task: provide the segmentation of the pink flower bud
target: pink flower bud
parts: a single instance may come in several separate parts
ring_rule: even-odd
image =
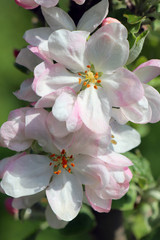
[[[104,19],[102,23],[102,26],[104,26],[111,23],[121,23],[121,22],[114,18],[108,17]]]

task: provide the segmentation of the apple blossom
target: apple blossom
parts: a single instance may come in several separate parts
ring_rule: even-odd
[[[53,107],[52,112],[55,117],[61,121],[68,121],[68,117],[72,117],[73,109],[77,111],[79,116],[85,125],[93,131],[99,133],[107,132],[109,121],[111,117],[111,111],[113,107],[126,107],[137,102],[143,97],[144,91],[142,85],[136,75],[128,70],[122,67],[126,62],[128,57],[129,49],[127,38],[127,32],[125,27],[119,23],[112,23],[102,27],[91,36],[88,41],[86,40],[89,34],[89,32],[79,31],[57,30],[51,34],[48,41],[48,45],[51,58],[57,62],[56,64],[51,64],[46,62],[42,63],[36,67],[34,72],[35,78],[33,84],[33,89],[41,99],[37,102],[36,107]],[[70,127],[68,123],[68,129],[70,132]]]
[[[105,199],[106,205],[103,211],[109,211],[110,209],[108,203],[111,203],[111,199],[121,197],[128,189],[130,179],[128,177],[125,172],[128,171],[128,167],[132,164],[127,158],[110,150],[107,150],[107,142],[111,139],[101,135],[96,135],[93,133],[83,125],[80,129],[72,134],[70,138],[65,134],[61,134],[61,138],[57,139],[52,135],[55,131],[52,125],[53,123],[55,130],[57,120],[51,124],[53,117],[54,116],[43,109],[36,109],[32,108],[25,112],[25,132],[24,139],[36,140],[41,148],[35,148],[31,146],[31,151],[28,149],[26,153],[21,153],[10,158],[4,159],[0,162],[0,175],[2,179],[1,186],[5,193],[15,198],[34,195],[45,191],[50,207],[57,217],[64,221],[70,221],[79,213],[83,199],[83,195],[82,184],[92,188],[99,189],[100,193],[104,192],[103,200]],[[111,179],[114,179],[113,184],[115,187],[116,195],[110,189],[111,183]],[[95,203],[99,209],[101,207],[101,202],[95,197]],[[118,173],[117,170],[117,166],[120,166]],[[52,220],[54,216],[50,215]],[[120,180],[122,184],[118,184]],[[60,125],[57,126],[60,130]],[[31,152],[36,151],[35,154]],[[121,176],[119,180],[119,175]]]

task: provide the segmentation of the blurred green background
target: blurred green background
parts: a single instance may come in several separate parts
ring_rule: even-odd
[[[24,106],[24,103],[18,100],[12,93],[18,89],[22,81],[28,77],[14,67],[15,58],[13,54],[14,49],[20,49],[26,46],[26,44],[22,37],[25,31],[33,27],[32,21],[33,13],[17,6],[13,0],[6,0],[1,2],[0,15],[1,30],[0,45],[0,107],[1,111],[0,118],[0,124],[7,120],[8,115],[11,110]],[[158,178],[160,171],[160,123],[155,124],[149,124],[145,126],[138,126],[137,128],[143,136],[141,144],[139,148],[143,156],[147,158],[150,162],[152,171],[155,178]],[[5,197],[0,193],[0,210],[1,214],[0,221],[0,240],[22,240],[37,227],[37,223],[28,221],[24,222],[17,221],[13,221],[13,218],[6,211],[4,207],[4,201]],[[140,57],[132,67],[137,65],[142,61],[153,58],[160,58],[160,24],[158,20],[154,22],[155,31],[151,31],[146,41]],[[0,160],[12,154],[12,152],[2,148],[0,148]],[[153,85],[160,91],[160,78],[158,78],[153,81]],[[64,238],[55,231],[54,239],[62,239]],[[49,236],[40,238],[38,239],[53,239]],[[74,239],[72,238],[64,237],[67,239]]]

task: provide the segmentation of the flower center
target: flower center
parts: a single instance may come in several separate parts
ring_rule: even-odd
[[[83,84],[81,90],[83,90],[90,87],[91,85],[94,86],[95,89],[99,88],[97,87],[102,87],[101,82],[102,81],[98,78],[102,76],[102,73],[100,72],[96,72],[93,64],[89,65],[87,65],[88,70],[87,70],[84,72],[79,72],[78,75],[82,77],[80,78],[79,79],[79,84],[81,84],[83,80]]]
[[[63,168],[69,172],[70,174],[71,172],[71,167],[74,167],[75,165],[75,164],[71,162],[74,160],[73,155],[68,156],[67,157],[66,152],[64,149],[61,151],[61,155],[54,154],[50,155],[50,157],[51,161],[49,165],[51,166],[54,165],[53,169],[54,169],[53,173],[59,175],[61,173],[61,169]]]

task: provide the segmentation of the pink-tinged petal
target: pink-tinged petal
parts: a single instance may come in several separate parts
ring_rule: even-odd
[[[6,122],[1,126],[0,133],[1,142],[2,146],[6,147],[12,150],[20,152],[21,151],[23,151],[30,147],[32,143],[32,139],[31,139],[25,135],[25,115],[29,108],[21,108],[11,112],[8,119],[10,120]]]
[[[52,113],[49,113],[48,117],[47,118],[47,126],[49,130],[50,133],[54,136],[59,138],[66,137],[69,133],[66,127],[66,122],[60,121],[59,121],[54,117]]]
[[[85,62],[84,53],[86,44],[86,40],[89,34],[88,32],[82,31],[75,31],[71,32],[67,30],[63,29],[55,31],[51,34],[48,41],[48,45],[50,53],[52,59],[59,63],[63,65],[68,69],[74,72],[84,71],[85,67],[88,64]]]
[[[127,31],[125,27],[121,24],[117,23],[111,23],[98,29],[90,38],[87,43],[86,56],[87,54],[88,61],[95,65],[96,72],[111,73],[118,68],[124,66],[128,58],[129,52],[129,44],[127,40]]]
[[[34,155],[26,155],[21,157],[17,159],[13,162],[9,166],[5,172],[2,180],[1,185],[6,194],[16,198],[24,196],[36,194],[36,193],[40,192],[46,188],[49,183],[52,173],[52,169],[49,165],[49,161],[48,157],[39,155],[32,154]]]
[[[42,191],[38,193],[30,196],[27,196],[18,198],[14,198],[12,204],[13,207],[17,209],[24,209],[32,207],[35,203],[39,202],[41,199],[45,197],[45,193],[46,192]]]
[[[108,125],[110,118],[110,105],[107,98],[105,93],[104,93],[103,89],[99,88],[97,90],[92,86],[80,92],[77,99],[78,103],[79,110],[79,114],[82,120],[87,127],[94,132],[101,134],[106,133],[108,130]]]
[[[112,108],[112,114],[111,114],[114,119],[120,124],[123,125],[127,123],[128,121],[128,120],[122,112],[120,108]]]
[[[141,81],[141,82],[146,83],[150,81],[159,75],[160,75],[160,60],[158,59],[153,59],[148,61],[144,63],[143,63],[137,67],[134,71],[134,72]]]
[[[52,109],[53,116],[59,120],[60,121],[66,121],[69,117],[71,113],[74,106],[74,104],[76,100],[76,96],[73,94],[71,94],[67,92],[63,92],[62,94],[58,96]]]
[[[108,154],[107,155],[103,155],[99,156],[99,160],[100,159],[110,165],[114,167],[125,167],[132,166],[133,164],[128,158],[122,155],[112,151],[108,151]]]
[[[58,150],[57,149],[54,145],[54,141],[47,128],[46,122],[49,113],[46,110],[42,109],[34,109],[34,108],[27,112],[25,121],[26,125],[25,132],[26,136],[30,138],[38,141],[38,143],[45,151],[53,153],[57,153]]]
[[[13,164],[11,163],[17,160],[17,159],[25,155],[25,153],[19,153],[21,154],[17,154],[13,156],[0,160],[0,178],[3,178],[3,176],[5,172],[9,166],[11,164]]]
[[[109,183],[110,175],[109,177],[109,172],[104,162],[104,161],[99,158],[95,158],[87,155],[81,154],[77,155],[74,155],[74,162],[75,166],[73,170],[74,170],[74,172],[79,178],[81,183],[87,185],[91,185],[100,189],[102,188],[102,189]]]
[[[140,134],[134,129],[127,125],[121,125],[116,122],[117,121],[112,121],[110,124],[112,130],[111,130],[113,137],[111,141],[111,145],[110,146],[112,150],[118,153],[123,153],[129,151],[134,148],[138,146],[139,145],[141,141],[140,138]]]
[[[46,62],[42,62],[42,63],[38,65],[35,69],[34,74],[35,76],[34,81],[32,86],[35,92],[40,96],[44,96],[55,91],[60,88],[65,87],[70,87],[79,89],[80,88],[78,80],[78,76],[69,72],[63,65],[56,63],[58,64],[52,64],[52,65]]]
[[[53,106],[55,101],[57,97],[61,95],[61,94],[65,92],[75,95],[76,93],[72,88],[66,87],[62,87],[64,88],[61,88],[49,94],[44,96],[39,100],[38,101],[35,106],[37,108],[46,108],[51,107]]]
[[[27,48],[23,48],[19,53],[16,59],[16,63],[26,67],[27,68],[31,71],[33,71],[36,65],[37,66],[39,64],[41,63],[39,62],[43,61],[36,56],[28,49]]]
[[[32,89],[32,85],[33,79],[28,79],[23,82],[22,83],[19,90],[13,93],[18,99],[30,102],[34,102],[38,100],[39,98]]]
[[[146,85],[144,84],[145,95],[147,99],[152,112],[152,116],[150,122],[153,123],[160,121],[160,95],[158,91],[152,87],[148,85]]]
[[[42,28],[32,29],[25,32],[24,37],[25,41],[32,45],[32,46],[37,47],[38,47],[39,51],[41,54],[43,56],[48,59],[49,57],[50,59],[50,55],[48,47],[48,39],[52,31],[50,28],[46,27],[40,27]]]
[[[71,31],[77,30],[74,22],[70,16],[63,10],[62,9],[57,7],[49,8],[43,8],[42,6],[42,12],[46,21],[53,31],[55,31],[61,29],[67,29]]]
[[[128,120],[129,121],[136,123],[139,123],[144,124],[150,122],[152,114],[152,112],[151,108],[148,103],[148,99],[147,101],[146,97],[144,97],[136,103],[130,105],[125,107],[121,107],[121,111],[125,116]]]
[[[103,199],[98,196],[94,191],[94,190],[87,186],[85,188],[86,195],[89,202],[92,208],[96,211],[101,213],[102,212],[106,212],[106,213],[110,211],[111,209],[112,200],[110,199]]]
[[[110,75],[105,75],[105,73],[102,77],[102,85],[107,96],[111,103],[113,107],[118,107],[127,106],[133,103],[135,103],[142,98],[144,94],[144,90],[142,85],[138,78],[137,78],[135,74],[134,74],[128,70],[123,68],[120,68],[112,74]]]
[[[67,171],[63,170],[63,172],[59,175],[54,176],[52,181],[46,191],[47,198],[50,205],[53,211],[57,216],[59,218],[65,221],[70,221],[76,217],[80,210],[82,202],[83,194],[81,185],[77,179],[74,175],[67,172]]]
[[[33,9],[39,6],[38,5],[34,0],[15,0],[16,4],[17,4],[22,7],[26,9]]]
[[[68,222],[67,221],[63,221],[63,220],[57,218],[57,217],[52,210],[49,205],[48,205],[45,212],[45,216],[48,223],[50,227],[54,228],[55,229],[59,229],[64,228],[67,224]]]
[[[96,134],[89,129],[83,124],[79,131],[74,132],[71,147],[70,145],[69,150],[73,155],[80,154],[85,154],[91,156],[96,157],[101,154],[105,154],[107,151],[107,147],[110,143],[110,138],[111,134],[110,133],[110,129],[108,129],[108,133],[106,134]],[[85,142],[84,140],[85,138]]]
[[[111,23],[122,23],[120,21],[115,18],[109,17],[108,17],[104,19],[102,23],[102,26],[104,26]]]
[[[79,110],[78,106],[77,101],[76,101],[72,109],[72,113],[71,111],[70,115],[66,121],[66,126],[69,132],[73,132],[79,130],[81,127],[83,123],[79,115]]]
[[[77,28],[78,30],[82,30],[90,32],[93,32],[101,23],[108,13],[108,1],[100,1],[99,3],[95,5],[87,11],[84,13],[79,22]],[[82,0],[77,1],[75,2],[82,2],[81,5],[84,1]]]
[[[36,47],[34,46],[28,45],[27,48],[35,55],[39,58],[41,59],[41,61],[37,64],[37,65],[41,62],[42,62],[42,59],[44,61],[45,61],[52,64],[53,63],[49,58],[48,54],[46,54],[42,51],[38,48],[40,47]]]
[[[36,3],[42,6],[47,8],[54,7],[56,5],[58,5],[56,4],[60,1],[58,0],[34,0]]]

